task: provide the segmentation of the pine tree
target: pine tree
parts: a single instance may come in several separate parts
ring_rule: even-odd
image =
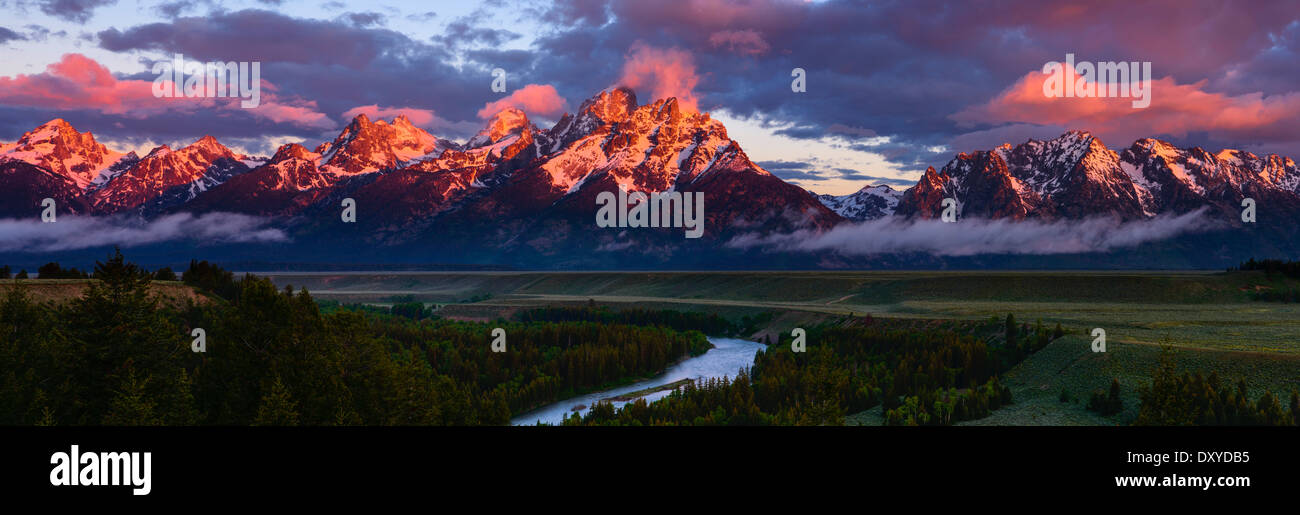
[[[1111,413],[1117,413],[1122,411],[1122,400],[1120,396],[1120,385],[1117,379],[1112,378],[1112,381],[1107,399],[1107,410]]]
[[[1005,330],[1006,344],[1008,349],[1014,349],[1018,348],[1018,327],[1016,324],[1013,314],[1008,314],[1005,323]]]
[[[268,391],[263,397],[257,415],[252,424],[260,426],[298,426],[299,416],[296,403],[291,397],[290,393],[277,374]]]
[[[174,271],[169,267],[163,267],[154,272],[153,277],[155,280],[162,281],[178,281],[178,277]]]
[[[134,264],[127,263],[120,252],[115,250],[108,260],[96,263],[95,275],[98,280],[91,282],[82,297],[74,301],[68,308],[67,319],[76,320],[68,329],[76,347],[73,351],[83,362],[77,376],[77,397],[85,403],[84,412],[77,417],[84,423],[93,423],[103,418],[109,411],[109,392],[124,380],[123,372],[128,363],[142,374],[153,374],[152,379],[169,382],[172,369],[166,365],[181,348],[188,350],[188,340],[182,341],[186,334],[159,307],[157,299],[150,294],[148,273]],[[160,391],[166,384],[156,384]]]
[[[167,425],[178,426],[190,426],[198,424],[201,418],[197,408],[192,389],[192,383],[185,369],[180,368],[173,384],[169,385],[163,392],[161,400],[161,406],[163,410],[163,420]]]
[[[117,426],[147,426],[160,425],[161,421],[157,417],[155,413],[155,403],[148,395],[146,391],[150,379],[147,375],[142,378],[137,376],[134,368],[129,368],[120,387],[111,401],[108,414],[104,417],[103,424]]]

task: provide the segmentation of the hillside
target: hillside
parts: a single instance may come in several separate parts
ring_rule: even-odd
[[[94,279],[41,279],[16,279],[0,280],[0,299],[5,298],[13,288],[24,288],[33,302],[44,303],[65,304],[81,296]],[[155,281],[150,284],[150,292],[158,297],[165,303],[175,307],[182,307],[189,301],[200,303],[211,302],[208,297],[196,291],[191,287],[179,282],[167,282]]]

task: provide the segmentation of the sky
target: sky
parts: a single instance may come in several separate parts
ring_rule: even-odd
[[[389,119],[400,113],[437,136],[462,141],[483,127],[485,118],[505,106],[521,108],[542,129],[607,87],[633,86],[642,104],[668,96],[719,119],[755,162],[788,181],[821,193],[848,194],[870,183],[909,187],[928,165],[940,168],[956,154],[1051,137],[1072,129],[1088,130],[1117,151],[1146,136],[1213,151],[1230,148],[1300,157],[1300,7],[1293,2],[1247,1],[933,2],[927,1],[645,0],[352,2],[312,0],[0,0],[0,141],[11,141],[50,118],[61,117],[114,148],[145,153],[157,144],[185,145],[208,133],[240,152],[268,155],[280,144],[299,141],[310,147],[332,138],[358,113]],[[233,99],[158,99],[151,94],[152,65],[177,53],[198,61],[261,62],[262,96],[259,107],[245,110]],[[1064,61],[1068,53],[1078,62],[1150,62],[1150,107],[1134,108],[1129,98],[1049,98],[1042,91],[1045,63]],[[493,69],[506,70],[506,91],[492,91]],[[805,70],[806,91],[791,91],[795,68]]]

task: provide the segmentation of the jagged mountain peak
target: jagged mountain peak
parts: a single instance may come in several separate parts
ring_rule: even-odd
[[[212,149],[226,149],[226,147],[219,142],[216,138],[210,135],[204,135],[193,143],[191,146]]]
[[[620,86],[613,88],[607,89],[582,103],[578,111],[579,115],[590,115],[606,123],[613,123],[622,121],[628,117],[638,106],[636,94],[632,89],[624,86]]]
[[[358,113],[350,122],[348,127],[365,127],[373,124],[365,113]]]
[[[120,160],[125,154],[109,149],[97,141],[91,132],[80,133],[68,122],[61,118],[54,118],[23,134],[14,144],[0,144],[0,160],[18,160],[43,168],[74,183],[78,188],[85,189],[95,184],[102,174]]]
[[[1187,212],[1210,204],[1225,213],[1238,209],[1242,197],[1280,192],[1293,196],[1300,191],[1300,173],[1283,158],[1259,158],[1247,152],[1226,149],[1214,154],[1196,145],[1185,149],[1158,138],[1141,138],[1120,152],[1112,151],[1090,132],[1075,130],[1046,141],[1030,140],[1017,146],[1001,145],[990,151],[961,152],[938,172],[928,169],[916,186],[907,192],[898,213],[910,216],[937,217],[939,200],[953,197],[967,214],[997,218],[1006,217],[1076,218],[1097,215],[1118,216],[1122,218],[1149,218],[1164,212]]]
[[[687,112],[680,109],[676,99],[667,97],[637,107],[635,93],[622,87],[606,90],[584,102],[577,117],[567,115],[545,136],[551,143],[541,154],[549,156],[542,166],[554,188],[571,193],[597,175],[604,176],[629,190],[653,192],[688,184],[715,171],[742,171],[765,175],[771,175],[750,161],[738,143],[728,137],[725,126],[705,113]]]
[[[46,122],[25,133],[19,141],[28,141],[32,142],[41,141],[45,141],[57,135],[90,135],[90,130],[83,133],[77,131],[67,120],[60,118],[54,118]]]
[[[1291,158],[1227,148],[1214,153],[1197,146],[1182,148],[1156,138],[1144,138],[1112,151],[1089,130],[1072,130],[1051,138],[958,153],[942,167],[927,167],[915,186],[901,192],[885,184],[867,185],[848,195],[814,195],[784,182],[754,164],[722,124],[705,113],[683,110],[677,98],[663,98],[639,105],[631,89],[615,87],[596,94],[549,130],[539,130],[522,110],[506,107],[485,121],[484,128],[463,147],[449,145],[400,115],[387,121],[358,114],[316,153],[296,142],[278,147],[272,158],[251,164],[209,134],[175,150],[163,144],[141,159],[129,153],[81,194],[98,214],[133,209],[159,199],[208,210],[237,209],[246,203],[259,213],[301,215],[325,209],[320,202],[347,194],[397,215],[373,217],[387,220],[389,232],[405,231],[408,224],[435,224],[514,217],[502,234],[529,224],[528,217],[549,216],[562,209],[586,217],[599,193],[623,189],[642,192],[708,192],[710,211],[740,226],[768,229],[773,208],[796,215],[812,209],[820,228],[844,219],[867,220],[890,215],[936,217],[943,211],[942,199],[954,198],[961,217],[1061,219],[1103,215],[1135,220],[1211,206],[1221,212],[1240,211],[1240,199],[1249,195],[1272,207],[1287,198],[1300,209],[1300,172]],[[68,150],[102,148],[89,133],[78,133],[66,120],[54,119],[26,133],[19,143],[0,145],[0,156],[10,160],[23,151],[33,156],[67,155],[59,164],[76,157]]]
[[[848,220],[859,221],[873,220],[893,215],[902,197],[903,193],[885,184],[868,185],[853,193],[845,195],[814,194],[821,203],[831,210]]]
[[[152,158],[160,157],[169,154],[173,151],[168,145],[162,144],[150,150],[149,154],[146,154],[145,159]]]
[[[92,202],[99,211],[112,212],[138,208],[156,200],[168,192],[184,201],[232,176],[248,170],[248,166],[240,161],[248,157],[236,154],[211,135],[204,135],[188,145],[174,150],[166,144],[153,148],[148,155],[126,168],[117,172],[94,191]],[[189,186],[191,190],[187,195],[172,189]]]
[[[439,139],[410,123],[407,117],[400,115],[391,123],[381,120],[373,122],[363,113],[358,113],[333,141],[321,144],[314,152],[321,155],[319,166],[324,170],[337,175],[353,175],[398,167],[454,146],[450,142]]]
[[[1161,139],[1148,137],[1136,140],[1131,148],[1138,149],[1154,153],[1175,153],[1181,150],[1176,145]]]
[[[289,143],[280,146],[276,151],[268,163],[275,163],[291,159],[312,159],[320,156],[311,152],[302,145],[298,143]]]
[[[470,149],[495,144],[512,135],[519,136],[525,131],[533,130],[531,124],[527,116],[523,111],[513,107],[506,107],[489,118],[484,129],[483,129],[466,143],[465,148]]]

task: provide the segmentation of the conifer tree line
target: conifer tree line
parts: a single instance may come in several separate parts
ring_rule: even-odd
[[[165,304],[149,292],[155,274],[129,263],[117,252],[96,266],[82,297],[60,305],[34,302],[20,279],[14,282],[0,303],[0,424],[19,425],[351,425],[446,425],[509,424],[510,416],[563,398],[656,375],[672,362],[705,352],[710,345],[698,330],[584,321],[476,323],[370,314],[344,310],[324,314],[308,292],[276,288],[269,280],[252,276],[237,278],[209,262],[192,262],[181,279],[207,294],[206,301],[179,306]],[[489,334],[495,326],[507,330],[507,353],[492,353]],[[194,327],[206,332],[206,353],[192,351]]]
[[[845,416],[881,405],[888,425],[945,425],[986,416],[993,410],[1011,402],[1011,390],[998,382],[997,375],[1062,333],[1058,330],[1050,331],[1018,324],[1009,315],[1006,336],[993,343],[953,329],[890,329],[878,324],[819,327],[808,330],[806,352],[793,352],[787,339],[758,353],[752,368],[739,372],[734,379],[697,381],[652,404],[639,399],[616,409],[607,403],[598,404],[581,417],[573,416],[565,420],[565,425],[841,425]],[[994,320],[985,325],[997,328],[1002,322]]]
[[[1275,259],[1256,260],[1252,258],[1236,267],[1227,269],[1230,271],[1262,271],[1268,276],[1279,275],[1292,279],[1300,279],[1300,261],[1294,261]],[[1258,301],[1295,303],[1300,301],[1300,288],[1288,287],[1280,287],[1278,288],[1268,288],[1251,292],[1251,298]]]
[[[551,306],[524,310],[517,315],[518,320],[526,322],[539,321],[559,322],[566,321],[583,321],[607,324],[646,325],[658,325],[677,330],[698,330],[711,335],[734,335],[741,334],[748,319],[738,325],[714,313],[703,313],[672,310],[654,310],[642,308],[621,309],[616,311],[602,306],[596,306],[594,301],[589,301],[586,307],[564,306]]]
[[[1300,279],[1300,261],[1296,261],[1276,259],[1266,259],[1258,260],[1251,258],[1234,269],[1238,271],[1262,271],[1269,275],[1276,274],[1280,274],[1293,279]],[[1229,271],[1235,270],[1231,268],[1230,267]]]
[[[1172,346],[1166,344],[1162,349],[1159,363],[1153,372],[1151,383],[1139,389],[1140,405],[1134,425],[1179,426],[1208,425],[1300,426],[1300,393],[1293,388],[1285,405],[1282,398],[1268,390],[1253,400],[1244,381],[1239,381],[1233,386],[1225,385],[1215,371],[1206,376],[1200,371],[1193,373],[1178,368],[1175,358],[1176,352]]]

